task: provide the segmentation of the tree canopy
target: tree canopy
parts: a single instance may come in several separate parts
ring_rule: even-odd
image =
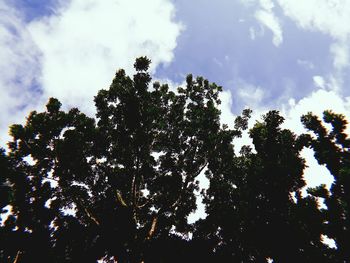
[[[186,76],[186,85],[175,90],[166,84],[152,83],[148,69],[151,61],[145,57],[140,57],[134,63],[136,74],[129,78],[123,69],[117,72],[109,88],[100,90],[95,98],[96,118],[89,117],[75,108],[65,111],[61,109],[61,103],[55,98],[50,99],[44,112],[31,112],[24,125],[15,124],[10,127],[11,140],[6,151],[0,150],[0,207],[2,215],[0,230],[0,262],[95,262],[100,259],[109,262],[268,262],[350,262],[349,208],[350,204],[350,140],[345,132],[347,122],[343,115],[325,111],[322,121],[311,113],[302,116],[301,121],[309,132],[298,136],[290,130],[281,128],[284,119],[277,110],[268,112],[248,131],[254,146],[243,146],[239,154],[235,154],[234,142],[248,127],[251,110],[246,109],[233,121],[233,129],[220,123],[219,95],[223,88],[201,77]],[[300,153],[305,147],[313,149],[317,161],[328,169],[335,179],[330,189],[323,185],[307,189],[307,194],[302,194],[306,186],[303,176],[306,165]],[[196,210],[196,196],[200,188],[198,178],[203,172],[209,181],[209,187],[201,192],[207,215],[191,225],[187,217]],[[323,242],[324,235],[334,240],[337,248],[331,248]],[[323,199],[325,206],[319,206]]]

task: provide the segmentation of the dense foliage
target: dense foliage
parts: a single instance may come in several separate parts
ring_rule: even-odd
[[[12,125],[10,129],[12,140],[8,144],[8,151],[0,150],[0,211],[3,215],[0,230],[0,262],[95,262],[99,259],[110,262],[270,262],[350,262],[350,150],[350,142],[345,132],[347,123],[344,116],[328,111],[324,113],[324,123],[311,113],[302,117],[303,124],[311,132],[298,136],[288,129],[282,129],[283,117],[276,111],[269,111],[249,132],[255,149],[245,145],[237,156],[232,142],[246,130],[251,111],[246,110],[234,120],[234,129],[220,124],[219,97],[221,87],[200,77],[194,79],[190,74],[186,80],[186,86],[173,91],[165,84],[154,83],[152,87],[148,69],[150,61],[143,56],[135,61],[136,74],[130,79],[122,69],[118,71],[109,89],[100,91],[95,98],[96,118],[90,118],[74,108],[65,113],[57,99],[50,98],[45,112],[31,112],[25,125]],[[305,187],[303,175],[306,164],[300,153],[306,147],[313,148],[318,163],[325,165],[334,177],[334,182],[329,190],[323,185],[308,190],[308,195],[302,194]],[[202,191],[207,217],[192,224],[188,224],[188,216],[196,210],[196,194],[199,189],[198,176],[203,172],[210,181],[209,189]],[[337,248],[331,248],[322,242],[325,235],[335,240]],[[320,208],[321,199],[327,208]],[[325,123],[332,128],[326,129]]]

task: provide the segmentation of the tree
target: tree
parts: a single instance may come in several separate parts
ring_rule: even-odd
[[[64,111],[58,99],[50,98],[44,112],[30,112],[25,125],[14,124],[10,128],[11,140],[8,144],[8,151],[0,150],[0,213],[11,210],[0,226],[0,262],[95,262],[99,259],[110,262],[192,262],[194,257],[199,262],[267,262],[269,258],[276,262],[343,262],[349,259],[349,141],[345,133],[346,121],[342,115],[326,112],[324,120],[334,127],[329,133],[315,116],[308,114],[302,120],[305,126],[316,134],[312,138],[309,134],[297,136],[292,131],[280,128],[284,118],[276,111],[269,111],[249,132],[255,149],[244,145],[239,154],[235,154],[233,141],[248,127],[251,110],[246,109],[234,120],[234,129],[220,124],[219,97],[221,87],[201,77],[187,76],[185,86],[176,90],[156,82],[151,86],[151,78],[148,72],[150,60],[142,56],[134,64],[136,74],[131,78],[119,69],[108,89],[100,90],[95,98],[96,118],[88,117],[76,108]],[[319,162],[326,165],[336,179],[330,191],[323,186],[308,190],[308,196],[302,195],[305,160],[299,155],[303,147],[312,147]],[[202,193],[206,207],[207,217],[193,224],[188,223],[187,216],[196,209],[196,192],[199,188],[198,176],[203,172],[211,182],[209,188]],[[334,251],[322,243],[322,234],[335,239],[338,249]],[[318,197],[324,197],[328,209],[319,209]]]
[[[345,131],[348,123],[343,115],[335,113],[331,111],[325,111],[323,117],[325,123],[330,124],[331,128],[329,131],[319,118],[311,113],[304,115],[301,119],[305,127],[309,130],[313,132],[314,136],[308,136],[309,146],[315,151],[315,157],[320,165],[325,165],[333,176],[334,180],[329,192],[326,188],[325,185],[312,189],[309,192],[316,197],[324,198],[327,209],[323,210],[326,220],[324,223],[324,233],[329,237],[335,240],[337,248],[336,253],[336,258],[333,262],[346,262],[350,260],[350,141]]]
[[[87,202],[88,190],[82,186],[94,179],[88,174],[92,169],[84,158],[90,154],[93,146],[92,139],[95,128],[93,120],[80,113],[77,109],[73,109],[66,113],[59,110],[61,105],[59,101],[51,98],[47,106],[47,111],[42,113],[33,112],[28,116],[26,125],[13,125],[10,130],[13,140],[9,144],[9,150],[8,157],[11,163],[11,167],[14,171],[12,176],[7,178],[12,188],[12,196],[9,203],[12,207],[13,214],[4,222],[12,232],[8,231],[9,239],[14,240],[9,250],[16,252],[1,260],[12,262],[16,258],[20,257],[20,261],[27,262],[40,260],[47,261],[57,256],[57,263],[60,259],[65,257],[64,253],[59,253],[62,238],[59,235],[69,232],[70,236],[67,242],[74,242],[82,237],[71,235],[78,229],[72,229],[80,226],[84,231],[83,224],[87,217],[86,212],[79,202]],[[77,213],[84,213],[79,219],[65,214],[64,209],[77,205]],[[74,253],[79,254],[81,250],[77,249]]]
[[[12,262],[18,253],[24,262],[53,259],[58,262],[94,262],[99,258],[114,258],[120,262],[141,262],[145,257],[150,258],[151,247],[160,243],[155,241],[166,239],[177,233],[185,234],[192,229],[187,222],[187,216],[196,209],[194,190],[198,188],[197,176],[207,166],[211,151],[224,131],[219,123],[218,94],[222,88],[200,77],[194,80],[190,74],[186,80],[186,87],[172,92],[168,86],[154,83],[153,88],[149,88],[150,76],[147,71],[150,61],[143,56],[135,61],[136,73],[131,80],[123,70],[118,71],[109,89],[100,91],[95,98],[97,112],[96,121],[73,109],[67,112],[62,111],[60,101],[50,98],[46,112],[30,114],[25,125],[12,125],[11,130],[12,140],[9,144],[8,157],[16,174],[8,179],[12,187],[13,196],[9,202],[12,207],[13,213],[4,224],[10,224],[11,234],[20,242],[15,242],[7,259],[2,254],[2,260]]]
[[[254,144],[255,152],[248,146],[242,147],[240,156],[234,156],[233,152],[224,160],[220,159],[216,160],[219,165],[213,168],[209,167],[208,176],[210,180],[210,186],[206,194],[206,200],[208,217],[199,224],[199,234],[203,239],[203,233],[207,233],[205,238],[210,241],[222,263],[228,258],[236,262],[268,262],[269,258],[276,262],[330,262],[327,247],[321,243],[322,224],[324,220],[317,206],[317,199],[309,196],[304,198],[301,195],[301,190],[305,185],[302,175],[305,167],[305,161],[300,156],[300,152],[304,146],[303,136],[298,137],[289,130],[280,128],[284,118],[276,111],[271,111],[263,116],[263,122],[257,122],[249,132]],[[233,148],[228,139],[226,147]]]
[[[10,176],[11,171],[10,166],[8,162],[9,162],[5,153],[5,149],[0,148],[0,170],[2,171],[0,175],[0,209],[1,209],[8,204],[9,200],[10,190],[10,188],[7,181]],[[1,210],[0,213],[4,212],[5,211]]]

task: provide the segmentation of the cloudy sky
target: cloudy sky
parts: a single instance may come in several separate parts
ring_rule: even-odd
[[[201,75],[224,87],[222,111],[222,122],[229,122],[246,107],[253,108],[256,119],[269,109],[279,109],[287,119],[286,126],[297,132],[303,131],[299,121],[301,115],[310,111],[320,115],[323,110],[328,109],[350,116],[350,76],[349,72],[350,54],[350,1],[334,0],[196,0],[57,0],[0,0],[0,140],[2,145],[8,139],[7,130],[9,124],[21,122],[31,109],[41,110],[50,96],[58,97],[66,108],[77,106],[86,113],[93,114],[93,97],[99,89],[108,87],[117,68],[124,68],[132,74],[132,65],[136,57],[147,54],[152,60],[153,77],[176,84],[182,82],[187,74]],[[328,183],[332,180],[324,168],[317,166],[310,150],[306,150],[302,153],[307,158],[309,167],[305,174],[311,185],[323,181]]]

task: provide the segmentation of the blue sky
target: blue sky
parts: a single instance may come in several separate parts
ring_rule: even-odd
[[[216,82],[235,93],[235,88],[242,86],[244,83],[261,87],[263,92],[262,103],[271,107],[278,107],[281,97],[292,97],[299,99],[309,94],[313,89],[313,75],[325,75],[332,67],[332,59],[328,52],[332,40],[321,32],[300,30],[288,17],[281,21],[286,32],[283,36],[283,43],[276,47],[272,42],[272,32],[262,26],[254,16],[257,9],[256,5],[247,6],[238,1],[220,1],[214,5],[212,1],[194,1],[189,4],[187,0],[174,1],[177,11],[176,18],[187,27],[178,38],[178,45],[174,52],[174,59],[170,66],[160,67],[157,71],[157,75],[180,81],[184,74],[191,72],[197,75],[202,75]],[[240,111],[243,105],[238,97],[233,105],[233,111]],[[253,39],[252,35],[253,29],[258,36]],[[313,63],[314,68],[308,68],[307,63]],[[200,2],[200,8],[198,8],[198,2]]]
[[[108,87],[117,68],[124,68],[131,74],[134,58],[145,54],[153,60],[152,69],[154,78],[170,82],[174,85],[180,85],[188,73],[202,76],[224,87],[222,110],[222,121],[231,124],[234,117],[245,107],[253,108],[254,114],[251,125],[266,111],[272,109],[280,110],[286,118],[285,126],[299,133],[304,131],[298,118],[310,110],[319,115],[327,108],[350,116],[350,76],[349,72],[350,54],[350,1],[332,0],[221,0],[217,1],[205,0],[188,1],[184,0],[46,0],[1,0],[0,5],[0,111],[0,140],[2,145],[8,140],[7,129],[10,124],[24,121],[29,111],[34,109],[41,110],[50,96],[58,97],[66,108],[77,106],[86,113],[94,114],[93,97],[99,89]],[[310,167],[304,173],[311,186],[322,182],[331,183],[331,178],[324,168],[317,165],[309,149],[302,152]],[[250,143],[246,135],[238,144]]]
[[[0,25],[5,33],[0,35],[2,48],[3,68],[11,68],[15,71],[2,78],[1,91],[11,98],[17,99],[15,108],[10,105],[8,109],[10,117],[15,112],[39,106],[38,99],[45,101],[48,96],[55,96],[72,107],[76,101],[85,108],[91,108],[88,102],[97,90],[106,86],[112,77],[115,69],[119,67],[129,68],[135,56],[148,54],[154,62],[154,77],[180,83],[188,73],[203,76],[223,86],[226,91],[230,92],[231,110],[236,115],[246,106],[263,110],[275,108],[289,110],[291,100],[297,103],[321,89],[329,92],[334,90],[348,107],[349,61],[349,20],[347,16],[350,6],[342,1],[331,0],[309,1],[307,5],[301,1],[281,0],[224,0],[215,2],[208,0],[187,1],[183,0],[153,0],[140,9],[140,1],[109,0],[105,1],[81,0],[50,0],[46,1],[6,0],[0,7],[0,12],[6,16],[0,19]],[[80,95],[82,87],[72,87],[86,82],[73,80],[73,74],[78,79],[94,70],[94,66],[105,62],[102,78],[91,82],[97,87],[87,87],[89,91],[84,98]],[[11,87],[7,85],[15,84],[17,93],[27,92],[26,97],[21,102],[16,94],[10,94]],[[61,80],[66,75],[72,79],[63,81],[62,88],[53,83],[57,78]],[[148,21],[151,17],[162,15],[155,23]],[[108,33],[109,28],[115,26],[121,30]],[[79,62],[90,64],[90,67],[79,67]],[[329,14],[340,18],[333,18],[334,22],[329,22]],[[104,35],[94,34],[94,30],[106,32]],[[25,63],[31,68],[29,73],[21,63]],[[18,61],[6,61],[7,57],[14,58]],[[83,44],[89,41],[93,42],[91,46]],[[104,11],[110,12],[106,19]],[[124,16],[123,8],[128,10]],[[15,44],[11,45],[10,37]],[[35,98],[32,103],[33,93]]]

